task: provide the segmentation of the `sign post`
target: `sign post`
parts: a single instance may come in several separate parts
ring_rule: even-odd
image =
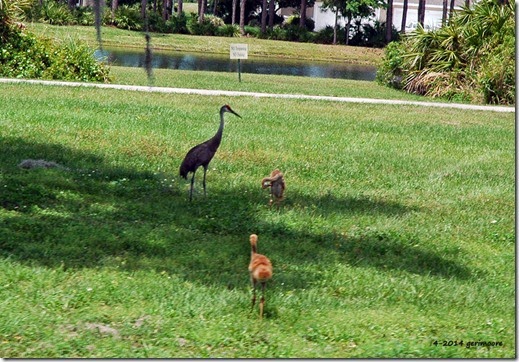
[[[236,59],[238,60],[238,64],[239,82],[241,82],[241,59],[248,59],[248,44],[230,44],[230,59]]]

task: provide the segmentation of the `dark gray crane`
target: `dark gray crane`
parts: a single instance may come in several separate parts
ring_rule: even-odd
[[[188,173],[191,172],[193,173],[191,180],[190,193],[190,201],[192,200],[192,196],[195,174],[197,169],[201,166],[204,168],[203,185],[204,195],[206,195],[206,172],[209,164],[216,152],[221,142],[224,125],[224,113],[227,112],[231,113],[241,118],[241,116],[231,109],[230,105],[223,105],[220,110],[220,125],[215,135],[208,140],[191,148],[186,155],[179,169],[180,176],[187,180]]]

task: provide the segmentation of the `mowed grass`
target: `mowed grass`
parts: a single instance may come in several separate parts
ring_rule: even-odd
[[[269,99],[168,95],[120,91],[2,84],[0,88],[0,276],[0,357],[91,357],[95,358],[180,357],[356,357],[515,358],[514,114],[433,108]],[[177,176],[180,161],[190,147],[212,136],[218,127],[218,109],[227,102],[244,118],[227,115],[223,141],[207,173],[207,198],[201,191],[201,172],[197,175],[195,200],[189,203],[188,183]],[[247,267],[250,255],[249,234],[259,234],[259,251],[269,256],[274,266],[274,279],[267,285],[265,317],[259,322],[258,310],[250,311],[250,291]],[[275,168],[284,171],[287,184],[286,200],[279,210],[267,206],[269,197],[259,182]],[[21,169],[16,165],[28,158],[56,161],[67,169]],[[467,342],[498,342],[503,345],[465,347]],[[464,341],[464,346],[443,346],[444,341]]]
[[[383,54],[383,49],[346,46],[338,46],[321,44],[292,42],[262,39],[251,37],[232,37],[196,36],[181,34],[171,34],[151,33],[151,45],[154,50],[197,52],[228,55],[230,50],[230,43],[241,43],[248,44],[248,53],[250,57],[270,57],[290,59],[304,59],[314,61],[341,62],[371,65],[377,65]],[[77,39],[85,42],[96,49],[98,45],[96,29],[92,26],[56,26],[38,23],[27,23],[27,28],[34,33],[61,40]],[[143,32],[125,30],[107,26],[102,26],[101,31],[102,46],[114,47],[139,48],[144,49],[146,43]]]
[[[141,68],[135,68],[115,66],[110,66],[110,73],[113,78],[112,83],[130,85],[148,85],[160,87],[203,89],[284,94],[297,94],[342,97],[383,99],[395,99],[412,101],[445,102],[447,100],[428,98],[385,87],[374,82],[350,80],[351,79],[299,77],[279,75],[267,75],[244,73],[240,82],[237,73],[227,72],[193,71],[185,70],[153,69],[152,80],[148,79],[145,71]]]

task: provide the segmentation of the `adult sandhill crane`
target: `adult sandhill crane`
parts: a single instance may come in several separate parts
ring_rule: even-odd
[[[260,318],[262,318],[265,299],[264,297],[264,293],[267,280],[271,279],[273,274],[273,270],[272,265],[270,261],[266,256],[257,253],[257,242],[258,238],[256,234],[250,234],[251,254],[251,260],[249,266],[250,277],[253,290],[252,304],[252,308],[254,307],[256,299],[256,283],[260,282],[262,286],[262,295],[260,301]]]
[[[216,152],[221,142],[224,126],[224,113],[227,112],[231,113],[241,118],[241,116],[231,109],[230,105],[223,105],[220,110],[220,125],[215,135],[208,140],[191,148],[187,153],[179,169],[180,176],[187,180],[188,173],[191,172],[193,173],[191,180],[190,193],[190,201],[192,200],[192,196],[195,174],[197,169],[201,166],[204,168],[203,185],[204,195],[206,195],[206,172],[209,164]]]

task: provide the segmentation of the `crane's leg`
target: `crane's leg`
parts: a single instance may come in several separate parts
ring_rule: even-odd
[[[196,171],[196,169],[193,173],[191,180],[190,187],[190,201],[192,201],[192,195],[193,191],[194,181]]]
[[[208,166],[204,167],[203,183],[204,196],[206,196],[206,175],[207,167]]]
[[[260,301],[260,319],[262,319],[264,306],[265,298],[264,299],[264,294],[266,282],[262,282],[262,295]]]
[[[253,295],[252,298],[252,302],[251,309],[253,309],[255,304],[256,298],[256,282],[252,276],[251,274],[251,282]]]

